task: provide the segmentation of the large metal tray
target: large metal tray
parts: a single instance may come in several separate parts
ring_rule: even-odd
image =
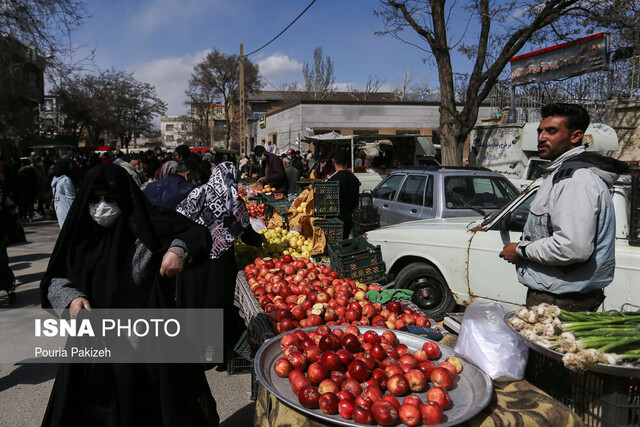
[[[438,343],[442,354],[439,360],[443,361],[449,356],[458,356],[463,362],[463,369],[453,386],[449,391],[452,401],[452,406],[444,411],[443,426],[451,426],[459,424],[473,417],[486,407],[490,401],[493,392],[492,381],[488,375],[448,347]],[[346,420],[338,414],[332,415],[325,414],[319,409],[307,409],[300,405],[297,397],[293,392],[287,378],[280,378],[274,371],[275,362],[283,355],[280,345],[280,340],[286,334],[281,334],[264,343],[255,356],[255,372],[258,379],[270,393],[274,394],[278,399],[299,411],[321,420],[344,426],[353,426],[358,425],[351,420]],[[424,343],[430,340],[420,336],[394,330],[400,342],[408,346],[412,352],[421,348]],[[358,327],[362,333],[371,330],[381,333],[388,329],[368,327]],[[418,394],[422,400],[426,402],[426,392]],[[345,329],[347,326],[333,326],[332,329]],[[306,332],[315,330],[315,327],[301,329]]]
[[[640,378],[640,368],[631,366],[602,364],[603,363],[596,363],[596,365],[588,368],[588,370],[617,376],[633,377]],[[504,321],[525,344],[530,348],[550,358],[558,361],[562,361],[564,353],[553,350],[540,345],[530,340],[523,335],[513,329],[508,320],[516,315],[514,310],[505,314]]]

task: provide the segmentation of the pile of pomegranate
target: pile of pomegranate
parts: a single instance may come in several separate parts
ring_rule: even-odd
[[[285,334],[279,342],[284,354],[274,364],[275,373],[280,377],[288,379],[292,390],[303,407],[310,409],[319,409],[326,414],[336,414],[360,424],[394,425],[398,420],[411,427],[421,423],[435,425],[442,423],[443,411],[452,405],[448,391],[462,370],[461,360],[451,355],[437,365],[432,361],[441,358],[440,347],[434,342],[428,341],[412,353],[406,345],[398,342],[396,334],[391,329],[380,333],[370,330],[362,334],[357,326],[349,326],[344,329],[321,325],[314,331],[306,332],[298,330]],[[422,398],[415,393],[423,393]]]
[[[403,308],[399,302],[393,301],[386,304],[373,303],[366,298],[366,291],[373,289],[380,291],[380,287],[375,284],[368,285],[345,278],[340,278],[337,272],[325,265],[312,262],[308,259],[296,259],[289,255],[285,255],[278,259],[266,259],[258,258],[251,264],[245,266],[244,271],[249,285],[260,305],[268,315],[273,331],[278,334],[298,328],[319,326],[323,324],[330,326],[340,325],[369,326],[391,329],[399,329],[406,325],[431,326],[428,318],[408,308]]]

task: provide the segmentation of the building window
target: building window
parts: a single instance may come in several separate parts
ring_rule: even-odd
[[[166,142],[174,142],[174,136],[172,135],[166,135]]]
[[[44,102],[44,110],[47,111],[52,111],[53,109],[53,99],[45,99]]]
[[[188,128],[186,124],[182,124],[181,123],[180,128],[182,131],[186,131]]]
[[[224,108],[222,107],[215,107],[214,111],[216,115],[223,115],[224,113]]]
[[[378,135],[378,130],[372,130],[366,129],[364,130],[360,129],[356,129],[354,130],[353,131],[353,135]]]
[[[215,120],[214,123],[214,128],[224,128],[226,126],[226,122],[223,120]]]
[[[338,134],[341,134],[340,130],[314,130],[314,136],[331,133],[332,132],[334,132]]]
[[[167,124],[166,126],[166,130],[167,132],[174,131],[174,124]]]
[[[421,131],[417,130],[396,130],[396,135],[419,135]]]

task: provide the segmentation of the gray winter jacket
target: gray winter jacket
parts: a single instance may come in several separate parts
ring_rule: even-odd
[[[535,290],[559,294],[578,292],[587,292],[606,287],[613,280],[615,264],[615,214],[610,192],[610,188],[626,165],[621,162],[584,152],[586,147],[581,146],[567,152],[545,167],[546,174],[530,207],[530,212],[517,250],[520,260],[516,268],[519,282]]]

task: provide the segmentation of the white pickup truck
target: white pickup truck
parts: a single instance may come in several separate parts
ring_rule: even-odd
[[[518,282],[514,266],[499,258],[499,254],[506,243],[518,241],[528,215],[529,207],[538,189],[540,181],[536,181],[514,200],[501,210],[482,219],[474,218],[454,218],[421,220],[402,223],[367,232],[366,237],[371,244],[380,245],[383,259],[387,269],[387,276],[394,281],[391,286],[397,288],[407,288],[415,291],[414,301],[431,316],[439,320],[457,304],[465,305],[484,300],[521,305],[525,302],[526,288]],[[616,265],[614,281],[605,289],[604,309],[619,309],[624,302],[640,305],[640,293],[637,288],[640,283],[640,192],[637,175],[632,184],[615,185],[613,199],[616,215]]]

